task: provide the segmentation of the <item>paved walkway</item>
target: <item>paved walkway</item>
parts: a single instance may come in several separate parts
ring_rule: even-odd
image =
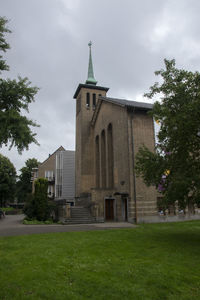
[[[22,224],[22,221],[24,217],[24,215],[8,215],[4,218],[0,219],[0,236],[12,236],[32,234],[46,233],[65,232],[80,231],[101,230],[121,228],[133,228],[137,226],[132,224],[126,222],[120,223],[122,222],[102,223],[87,224],[67,225],[54,224],[52,225],[26,225]]]

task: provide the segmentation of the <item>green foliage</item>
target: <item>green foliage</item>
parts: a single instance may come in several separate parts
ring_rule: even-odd
[[[42,221],[44,221],[48,219],[48,201],[47,194],[48,184],[48,180],[44,178],[40,178],[35,181],[35,192],[34,197],[36,216],[37,220]]]
[[[143,178],[147,185],[149,186],[153,184],[154,184],[155,186],[158,181],[159,183],[163,173],[163,169],[165,169],[164,165],[165,163],[163,157],[149,151],[147,147],[143,145],[140,149],[137,155],[136,168],[137,172],[142,175]],[[145,170],[145,172],[142,171]]]
[[[6,41],[4,37],[4,36],[6,33],[10,33],[11,32],[6,26],[6,25],[8,21],[4,18],[0,18],[0,51],[6,52],[10,47],[8,43]],[[8,64],[7,66],[5,60],[4,61],[1,55],[0,56],[0,74],[1,72],[1,71],[5,70],[9,70]]]
[[[44,221],[33,220],[25,219],[24,218],[23,224],[28,225],[47,225],[54,224],[53,220],[52,219]]]
[[[140,149],[137,158],[137,173],[143,177],[146,183],[156,185],[156,187],[162,186],[162,193],[167,201],[172,205],[178,199],[180,207],[184,207],[189,204],[199,203],[200,199],[200,126],[199,122],[200,118],[200,73],[175,68],[175,60],[165,60],[165,69],[155,72],[156,75],[160,75],[163,78],[161,83],[156,82],[150,89],[150,92],[144,95],[151,99],[156,95],[160,95],[161,102],[155,102],[151,114],[160,124],[160,130],[158,134],[158,142],[156,148],[156,152],[152,153],[144,147]],[[166,179],[162,179],[162,173],[163,175],[167,172]]]
[[[32,174],[32,169],[38,167],[39,163],[36,158],[30,158],[32,159],[28,159],[25,163],[25,166],[20,169],[21,174],[19,175],[19,179],[17,183],[17,194],[18,202],[26,202],[28,197],[28,195],[32,193],[32,184],[31,180]]]
[[[31,127],[39,126],[35,122],[23,115],[24,112],[28,112],[28,105],[34,101],[34,97],[39,88],[30,86],[31,82],[26,78],[18,77],[18,80],[4,79],[0,78],[0,146],[9,144],[9,149],[15,146],[20,154],[24,149],[28,149],[30,143],[34,143],[38,144],[35,138],[36,134],[32,132]],[[11,31],[6,28],[7,19],[0,17],[0,51],[4,52],[9,49],[9,45],[6,41],[4,34]],[[10,69],[6,64],[5,59],[4,61],[0,55],[0,74],[2,70],[3,71]]]
[[[33,196],[29,196],[29,200],[26,204],[23,211],[28,218],[28,219],[33,220],[35,219],[39,221],[45,221],[49,219],[53,210],[55,209],[55,205],[53,202],[49,201],[47,196],[48,180],[44,178],[38,178],[35,182],[35,192]]]
[[[35,205],[34,200],[34,196],[31,194],[29,194],[27,198],[23,209],[23,213],[25,214],[28,219],[32,219],[36,218]]]
[[[16,171],[14,166],[7,157],[4,157],[4,156],[0,154],[0,205],[1,207],[6,205],[7,203],[12,202],[13,202],[15,196],[16,180]]]
[[[12,207],[1,207],[1,209],[5,212],[15,211],[14,210],[14,208]]]

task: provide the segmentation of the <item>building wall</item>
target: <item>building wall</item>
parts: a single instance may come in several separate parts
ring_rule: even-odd
[[[103,101],[94,128],[94,143],[96,136],[99,136],[99,148],[101,153],[101,134],[102,130],[105,130],[106,136],[106,145],[107,143],[107,129],[109,124],[112,123],[113,137],[113,158],[114,180],[114,185],[112,189],[109,188],[108,183],[108,177],[106,187],[102,186],[102,182],[100,179],[100,188],[94,186],[92,194],[92,201],[98,204],[98,217],[101,219],[105,217],[105,198],[114,198],[115,214],[115,220],[119,221],[124,220],[125,216],[123,201],[127,201],[127,219],[132,222],[136,220],[140,222],[146,216],[151,216],[157,214],[156,203],[156,190],[152,187],[147,187],[143,182],[141,178],[137,178],[134,171],[135,157],[140,146],[144,144],[152,151],[154,151],[155,145],[153,119],[148,115],[146,111],[140,111],[128,112],[127,108]],[[107,175],[108,173],[108,150],[106,147],[106,163]],[[124,200],[122,194],[126,194],[128,195]],[[93,166],[95,175],[96,177],[95,166],[95,162]],[[100,173],[102,172],[100,161]],[[93,147],[95,152],[95,144]]]
[[[45,171],[53,171],[55,176],[55,154],[51,156],[50,156],[47,160],[40,165],[39,164],[38,171],[38,178],[45,178]]]
[[[52,193],[48,195],[51,197],[54,197],[55,193],[55,159],[56,153],[55,153],[51,155],[50,155],[48,159],[43,162],[43,163],[39,165],[38,170],[38,178],[45,178],[45,171],[52,171],[53,173],[54,180],[50,181],[49,182],[49,186],[52,186],[47,189],[50,189]],[[34,183],[33,185],[33,190],[34,188]]]
[[[50,171],[53,172],[53,177],[50,181],[49,179],[49,185],[48,190],[49,188],[52,192],[52,194],[48,196],[53,197],[55,196],[56,188],[55,190],[56,172],[56,155],[61,152],[65,153],[65,149],[61,146],[52,154],[42,163],[38,166],[37,177],[34,178],[35,181],[38,178],[44,178],[46,177],[45,174],[46,171]],[[34,193],[34,181],[33,184],[32,190]],[[73,151],[72,151],[70,152],[75,152]]]
[[[155,187],[147,187],[143,181],[141,177],[137,177],[134,173],[135,158],[139,149],[143,144],[148,147],[150,151],[155,152],[155,138],[154,129],[153,118],[147,114],[147,112],[139,110],[128,114],[129,130],[129,135],[131,136],[132,144],[130,150],[130,161],[132,156],[133,173],[130,175],[131,181],[131,196],[134,200],[131,205],[130,210],[130,216],[133,220],[137,217],[137,222],[142,222],[146,216],[152,216],[157,214],[157,203],[156,205],[157,193]]]
[[[75,151],[71,151],[65,150],[67,151],[63,151],[63,173],[62,192],[63,198],[70,201],[74,201],[75,195]]]
[[[135,156],[140,146],[144,143],[153,152],[155,145],[153,119],[144,111],[135,110],[131,112],[127,107],[118,105],[102,100],[97,115],[95,122],[91,124],[94,110],[92,106],[92,97],[90,97],[90,107],[86,106],[87,93],[93,94],[105,96],[106,92],[95,90],[94,86],[94,90],[82,88],[77,97],[76,136],[76,159],[75,161],[76,195],[79,199],[79,204],[84,205],[84,202],[89,207],[91,202],[91,210],[93,214],[100,221],[105,220],[105,203],[106,199],[111,199],[114,204],[114,219],[117,221],[125,220],[125,200],[127,204],[127,217],[128,221],[133,222],[137,219],[140,223],[147,216],[152,216],[156,214],[156,192],[153,187],[149,188],[143,183],[142,179],[136,177],[134,170],[135,160]],[[108,158],[110,154],[108,143],[109,136],[108,129],[110,125],[112,129],[113,173],[113,185],[110,187],[109,178],[110,162]],[[99,150],[99,162],[97,165],[97,156],[98,158],[97,147]]]
[[[75,183],[76,197],[80,197],[80,195],[91,193],[90,188],[94,185],[93,154],[93,133],[90,124],[94,111],[92,103],[92,95],[96,93],[96,102],[99,95],[105,96],[106,92],[102,90],[97,90],[94,85],[94,89],[82,88],[79,93],[76,100],[76,148],[75,171],[75,175],[76,181]],[[90,105],[88,108],[86,104],[87,93],[90,93]]]
[[[107,146],[108,132],[108,128],[109,124],[112,124],[113,148],[114,176],[114,185],[113,190],[116,190],[120,192],[127,192],[129,189],[129,166],[127,158],[128,154],[127,143],[128,139],[127,122],[127,115],[126,110],[122,107],[103,101],[95,124],[93,142],[93,151],[95,151],[94,146],[96,136],[100,136],[100,149],[101,147],[101,136],[102,130],[105,130],[105,134],[106,144]],[[108,171],[108,149],[106,146],[106,168]],[[108,178],[106,178],[106,187],[109,188],[108,183]],[[96,178],[95,169],[95,164],[93,164],[94,172]],[[102,188],[102,183],[100,179],[100,185]],[[121,182],[125,182],[122,186]],[[101,168],[101,162],[100,164],[100,170]]]
[[[100,175],[100,186],[98,189],[95,185],[92,191],[92,200],[94,204],[93,207],[93,215],[95,210],[99,221],[105,220],[105,199],[114,199],[114,220],[119,221],[124,221],[124,216],[122,212],[122,200],[121,196],[115,194],[120,193],[129,194],[130,187],[129,172],[129,162],[128,135],[127,112],[126,108],[107,102],[102,101],[101,105],[94,128],[93,147],[95,152],[95,140],[98,135],[99,137],[100,161],[100,174],[102,173],[101,154],[101,136],[103,129],[105,132],[106,156],[106,187],[103,186],[102,179]],[[113,185],[112,189],[109,185],[108,174],[109,165],[108,156],[108,130],[109,124],[112,124],[113,162]],[[95,176],[97,176],[95,168],[95,160],[93,165]],[[130,202],[130,199],[127,199],[128,203]]]

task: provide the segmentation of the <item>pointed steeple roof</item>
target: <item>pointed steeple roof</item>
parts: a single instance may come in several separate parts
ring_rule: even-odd
[[[92,58],[91,49],[92,43],[91,40],[88,44],[89,48],[89,58],[88,73],[88,77],[86,81],[86,84],[96,85],[97,83],[97,82],[94,77],[93,66],[92,62]]]

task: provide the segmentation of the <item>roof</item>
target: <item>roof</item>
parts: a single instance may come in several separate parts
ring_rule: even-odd
[[[132,107],[138,109],[147,110],[151,110],[153,107],[153,105],[148,103],[143,102],[139,102],[130,100],[120,99],[115,98],[103,97],[102,96],[98,98],[100,99],[100,100],[112,103],[118,105],[122,106],[123,107],[127,106],[128,107]]]
[[[95,110],[91,121],[91,124],[94,125],[97,117],[98,113],[99,112],[102,101],[108,102],[119,106],[124,107],[130,108],[134,110],[139,110],[148,111],[152,110],[153,106],[152,104],[147,103],[143,102],[139,102],[130,100],[121,99],[106,97],[100,96]]]
[[[79,84],[77,88],[73,98],[76,99],[79,93],[81,88],[92,89],[98,90],[102,90],[107,92],[109,89],[110,88],[105,87],[97,86],[93,84]]]
[[[40,166],[46,162],[49,158],[53,156],[56,152],[61,151],[66,151],[63,146],[61,146],[51,154],[49,154],[48,158],[43,161],[40,165]]]

